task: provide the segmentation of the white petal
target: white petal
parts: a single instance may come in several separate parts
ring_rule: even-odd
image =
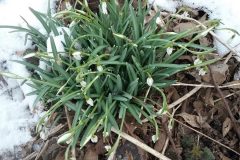
[[[89,104],[91,106],[95,105],[94,104],[92,99],[90,98],[88,98],[86,102],[88,103],[86,104]]]
[[[57,142],[58,144],[61,143],[68,141],[72,136],[72,133],[66,133],[64,134],[59,138]]]
[[[147,81],[148,86],[152,86],[154,81],[153,80],[150,76],[149,78],[148,76]]]
[[[108,14],[107,7],[107,6],[106,2],[102,2],[102,6],[101,4],[103,14]]]
[[[173,51],[173,48],[169,47],[168,46],[167,50],[166,50],[168,55],[171,55]]]
[[[75,59],[80,61],[82,59],[81,52],[77,51],[78,52],[75,52],[72,54]]]
[[[100,73],[101,72],[103,71],[103,67],[99,65],[98,67],[97,65],[97,69]]]
[[[98,137],[95,135],[94,134],[91,138],[91,142],[93,143],[97,143],[98,141]]]

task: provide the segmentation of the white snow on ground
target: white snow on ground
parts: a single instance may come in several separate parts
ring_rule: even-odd
[[[201,9],[208,13],[210,19],[221,19],[221,24],[216,28],[218,29],[214,31],[223,41],[229,44],[233,47],[239,52],[238,55],[240,61],[240,36],[238,35],[234,35],[236,36],[232,39],[234,32],[222,28],[231,28],[235,30],[240,33],[240,16],[239,12],[240,0],[149,0],[150,4],[154,3],[162,9],[171,12],[176,12],[176,8],[183,6],[188,6],[194,8]],[[230,51],[225,47],[219,42],[215,40],[214,41],[215,47],[216,47],[219,54],[221,55],[225,55]]]
[[[31,112],[33,109],[31,108],[34,100],[35,96],[28,97],[23,96],[33,90],[26,85],[20,85],[24,80],[15,80],[4,77],[5,80],[0,80],[0,137],[0,153],[7,150],[13,150],[14,146],[23,144],[31,139],[30,128],[37,121],[38,117]],[[30,7],[41,12],[46,12],[48,7],[48,0],[26,0],[22,1],[18,0],[0,0],[0,25],[9,25],[20,26],[24,27],[25,25],[24,21],[19,17],[21,16],[25,18],[31,25],[39,29],[43,29],[41,25],[30,11],[29,8]],[[31,41],[24,45],[25,35],[24,33],[9,33],[10,29],[0,29],[0,71],[11,72],[23,76],[28,77],[30,75],[24,66],[9,61],[15,59],[22,59],[16,55],[16,51],[23,51],[31,46]],[[50,0],[52,6],[54,6],[56,0]]]

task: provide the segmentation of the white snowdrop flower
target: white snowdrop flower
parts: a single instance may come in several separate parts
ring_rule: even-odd
[[[157,135],[153,135],[152,137],[152,141],[155,143],[158,139]]]
[[[156,20],[156,24],[162,27],[164,26],[164,24],[163,20],[159,17],[157,17]]]
[[[206,74],[206,70],[204,68],[200,68],[199,70],[199,74],[200,76],[204,76]]]
[[[147,82],[148,86],[152,86],[154,81],[153,81],[152,77],[148,77],[147,80]]]
[[[71,10],[72,8],[72,4],[71,6],[70,2],[66,2],[65,5],[67,10]]]
[[[103,135],[104,137],[108,137],[109,136],[109,132],[104,132]]]
[[[107,145],[103,147],[105,148],[108,153],[109,149],[110,151],[112,147],[110,145]]]
[[[103,67],[100,65],[98,65],[97,68],[98,71],[101,72],[103,71]]]
[[[58,144],[63,143],[67,141],[72,137],[72,133],[66,133],[62,135],[57,141]]]
[[[197,65],[202,63],[202,60],[201,60],[198,58],[194,60],[194,65]]]
[[[90,98],[88,98],[86,102],[88,103],[86,104],[89,104],[91,106],[95,105],[94,104],[93,100]]]
[[[71,143],[73,139],[71,138],[67,140],[66,143],[66,144],[70,144]]]
[[[184,11],[184,12],[181,16],[186,18],[189,17],[189,13],[186,11]]]
[[[80,61],[82,59],[81,52],[77,51],[78,52],[75,52],[72,54],[75,59]]]
[[[173,51],[173,48],[172,47],[168,47],[166,50],[167,51],[167,55],[171,55]]]
[[[90,140],[91,140],[92,143],[97,143],[98,141],[98,137],[95,135],[93,135]]]
[[[107,4],[104,0],[101,5],[102,10],[103,14],[108,14],[107,8]]]
[[[85,81],[81,81],[80,84],[83,88],[85,88],[87,84]]]
[[[69,28],[72,28],[76,23],[76,21],[72,21],[69,25]]]
[[[167,110],[162,108],[156,113],[159,115],[163,115],[167,114]]]

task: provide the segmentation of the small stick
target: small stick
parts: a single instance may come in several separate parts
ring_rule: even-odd
[[[210,140],[211,140],[216,143],[220,145],[233,152],[240,156],[240,153],[229,147],[224,144],[223,144],[220,142],[210,137],[203,133],[202,133],[195,129],[189,126],[174,118],[175,121],[180,124],[187,128],[188,128],[197,133],[209,139]]]
[[[49,140],[47,140],[42,148],[40,152],[35,159],[36,160],[38,160],[43,154],[47,149],[49,144]]]
[[[174,86],[188,86],[195,87],[199,86],[203,88],[214,88],[215,86],[214,85],[204,84],[190,84],[179,82],[176,83],[171,85]],[[232,84],[226,84],[218,87],[221,88],[232,88],[238,86],[240,86],[240,83],[236,83]]]
[[[140,148],[141,148],[149,153],[162,160],[170,160],[169,158],[158,152],[152,148],[136,139],[133,137],[123,132],[117,130],[113,128],[111,129],[112,131],[113,132],[119,135],[130,142],[134,144]]]
[[[222,92],[216,83],[215,79],[213,75],[211,67],[208,65],[208,70],[209,68],[211,78],[214,85],[216,89],[220,95],[221,98],[224,103],[224,106],[228,113],[233,125],[233,127],[237,134],[239,139],[240,139],[240,129],[237,124],[237,121],[233,115],[231,111],[230,107],[227,102],[225,98],[224,97],[223,93]]]
[[[69,115],[69,112],[66,106],[64,107],[67,120],[69,130],[70,128],[71,130],[72,124],[71,126],[71,121],[72,121]],[[72,158],[75,159],[76,159],[76,151],[74,147],[73,146],[71,150],[72,154]]]
[[[168,105],[168,109],[170,109],[176,106],[181,103],[185,100],[190,97],[198,91],[201,87],[202,86],[198,86],[193,89],[188,93],[179,99],[172,103],[173,104]]]

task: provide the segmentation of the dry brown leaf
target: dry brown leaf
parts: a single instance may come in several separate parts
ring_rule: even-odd
[[[199,41],[201,45],[205,46],[209,46],[213,43],[206,37],[202,37],[204,38],[200,38]]]
[[[211,65],[212,74],[216,83],[216,84],[220,85],[221,84],[226,80],[226,75],[228,74],[226,74],[228,70],[228,65],[226,64],[215,64]],[[203,81],[210,83],[212,80],[210,74],[210,73],[205,74],[207,75],[202,76]]]
[[[225,137],[229,131],[230,131],[232,127],[232,123],[230,119],[230,118],[227,117],[223,123],[222,131],[223,137]]]
[[[196,27],[196,24],[191,22],[187,22],[185,23],[180,23],[173,28],[174,32],[178,32],[177,33],[186,31],[195,27]]]
[[[183,118],[187,123],[193,127],[198,128],[200,128],[200,126],[198,122],[197,121],[197,116],[196,115],[192,115],[184,112],[180,114],[177,115]]]
[[[55,159],[56,160],[64,160],[66,158],[64,156],[65,152],[66,151],[62,151],[58,153]]]
[[[96,151],[93,147],[89,147],[86,152],[84,156],[83,160],[98,160],[98,155]]]
[[[166,133],[165,132],[161,132],[160,135],[159,139],[157,141],[154,146],[154,149],[159,152],[161,152],[165,144],[167,137]]]
[[[222,153],[220,153],[219,156],[220,156],[220,160],[231,160],[231,159],[227,157]]]

